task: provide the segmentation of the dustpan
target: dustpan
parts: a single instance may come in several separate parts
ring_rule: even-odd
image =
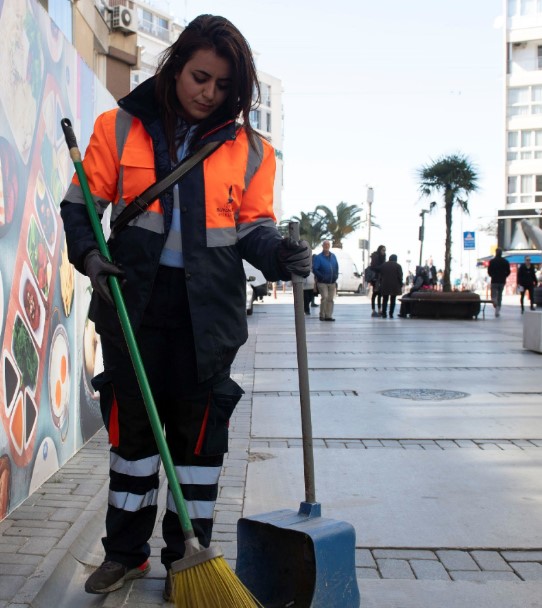
[[[292,274],[302,428],[305,489],[305,501],[301,502],[299,510],[280,510],[239,519],[237,527],[237,558],[236,575],[266,608],[359,608],[360,599],[355,570],[355,531],[352,525],[346,522],[321,517],[321,505],[316,501],[309,383],[303,296],[303,278]],[[289,227],[290,237],[299,241],[299,223],[290,221]]]

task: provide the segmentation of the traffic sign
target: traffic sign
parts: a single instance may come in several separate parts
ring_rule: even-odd
[[[463,244],[464,250],[474,250],[475,248],[475,232],[471,231],[467,231],[463,233]]]

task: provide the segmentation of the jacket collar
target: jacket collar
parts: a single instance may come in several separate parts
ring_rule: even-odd
[[[119,107],[135,117],[139,118],[147,129],[158,121],[160,121],[160,116],[154,92],[155,82],[156,78],[153,76],[143,82],[127,95],[118,101]],[[208,141],[235,139],[237,130],[240,126],[233,119],[213,127],[197,142],[196,147]]]

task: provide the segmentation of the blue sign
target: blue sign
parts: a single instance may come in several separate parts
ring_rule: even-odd
[[[464,250],[474,250],[475,248],[475,232],[474,232],[467,231],[463,233],[463,244]]]

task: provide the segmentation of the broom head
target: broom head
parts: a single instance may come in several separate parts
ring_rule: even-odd
[[[199,608],[262,608],[262,606],[237,577],[224,558],[222,553],[219,549],[214,547],[205,549],[200,547],[199,550],[171,564],[173,602],[177,608],[186,608],[191,606]]]

